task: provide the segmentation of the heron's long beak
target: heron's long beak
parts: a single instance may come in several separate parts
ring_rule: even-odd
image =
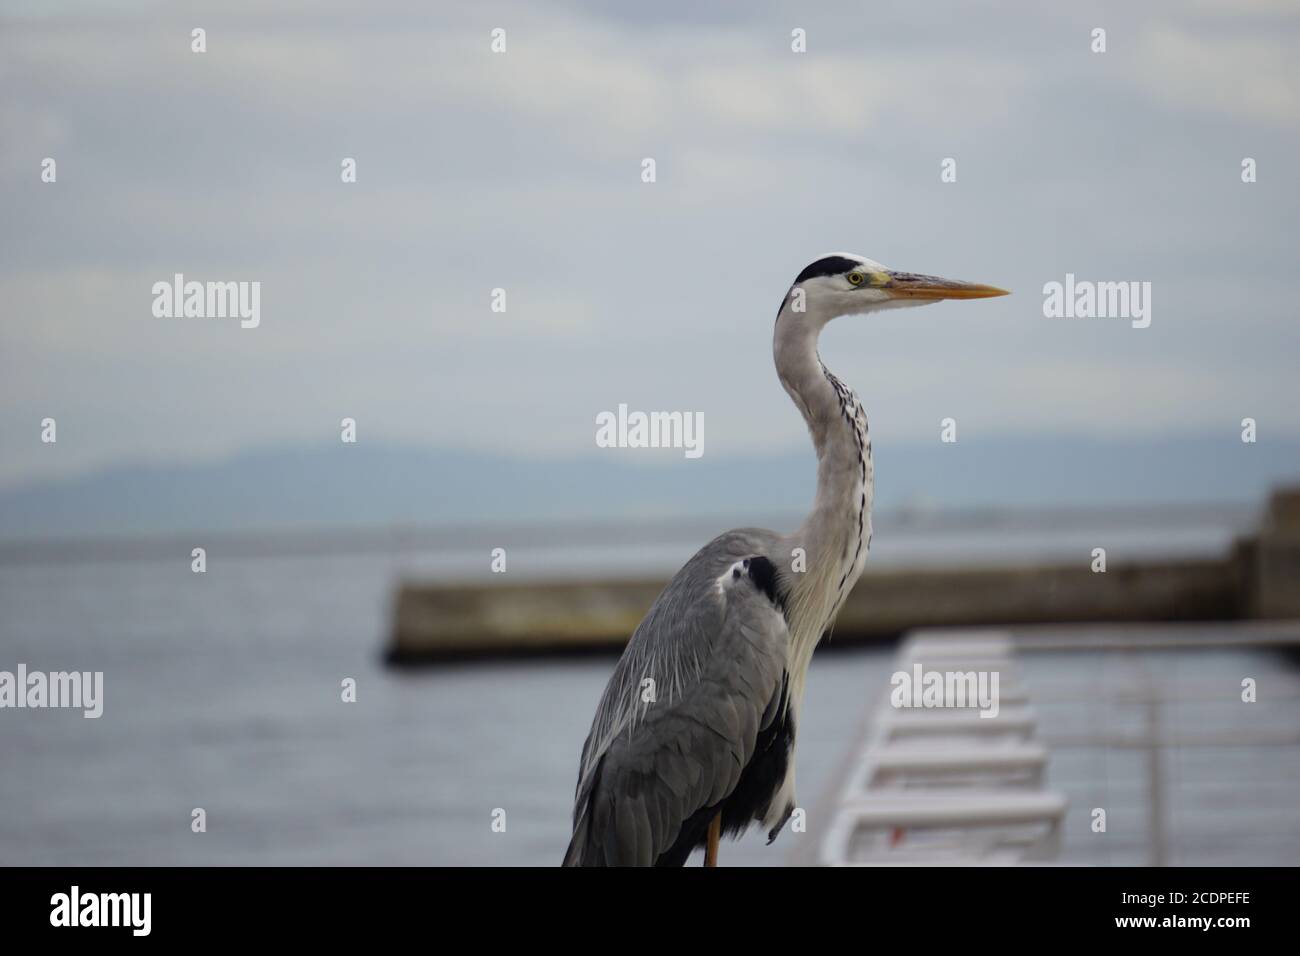
[[[887,280],[877,286],[888,293],[891,298],[919,300],[970,299],[1000,296],[1010,294],[1005,290],[992,286],[925,275],[890,271],[882,274]]]

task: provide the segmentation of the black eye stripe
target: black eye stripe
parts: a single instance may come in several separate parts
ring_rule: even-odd
[[[809,265],[799,274],[794,283],[798,284],[812,278],[839,275],[852,271],[858,271],[862,268],[861,263],[841,256],[828,256]]]

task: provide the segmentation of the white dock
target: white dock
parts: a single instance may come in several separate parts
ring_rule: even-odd
[[[826,865],[1296,865],[1300,858],[1300,675],[1300,621],[1249,624],[1074,626],[916,632],[901,644],[894,663],[897,671],[1000,673],[997,715],[981,717],[977,707],[898,707],[887,685],[873,688],[865,733],[852,747],[826,822],[817,835],[817,862]],[[1246,681],[1254,681],[1255,701],[1243,700]]]

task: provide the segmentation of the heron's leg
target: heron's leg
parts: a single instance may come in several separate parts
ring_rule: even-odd
[[[704,867],[716,867],[721,831],[721,811],[719,810],[710,823],[707,833],[706,853],[704,863]]]

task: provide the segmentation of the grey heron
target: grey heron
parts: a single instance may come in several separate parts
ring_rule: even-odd
[[[832,318],[949,300],[1006,295],[995,287],[891,270],[862,256],[840,253],[821,257],[797,274],[776,317],[773,348],[778,379],[806,421],[818,459],[816,492],[810,515],[791,535],[751,527],[724,533],[701,548],[669,582],[632,635],[603,693],[581,756],[570,842],[563,865],[682,865],[697,846],[705,845],[705,865],[715,865],[720,833],[738,836],[758,821],[772,843],[795,809],[795,741],[810,658],[861,573],[870,547],[873,464],[867,417],[857,395],[822,364],[817,345],[820,332]]]

